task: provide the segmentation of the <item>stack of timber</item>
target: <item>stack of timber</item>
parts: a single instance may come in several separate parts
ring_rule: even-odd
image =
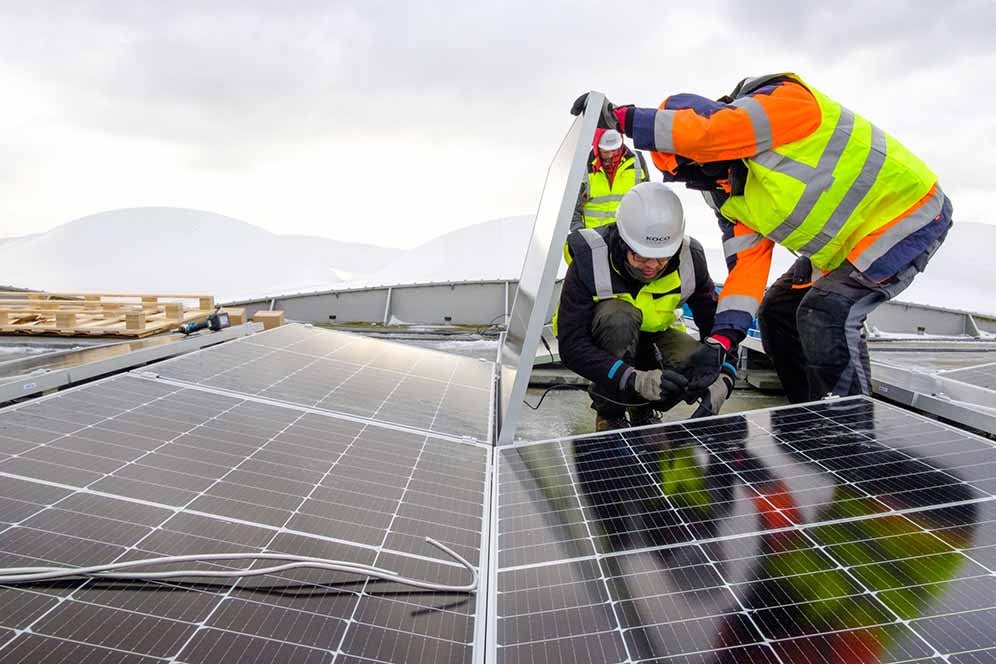
[[[22,334],[76,336],[112,336],[138,338],[173,330],[185,322],[203,320],[215,310],[214,297],[207,295],[168,295],[89,293],[63,293],[20,291],[0,291],[0,334]]]

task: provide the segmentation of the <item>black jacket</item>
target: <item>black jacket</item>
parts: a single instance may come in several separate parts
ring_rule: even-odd
[[[568,268],[561,292],[558,317],[558,341],[560,358],[565,366],[582,376],[596,383],[611,384],[607,374],[618,359],[596,345],[591,332],[595,305],[594,294],[581,280],[573,262]],[[691,237],[689,247],[694,265],[696,289],[686,302],[690,308],[701,338],[707,337],[711,332],[716,314],[717,300],[714,283],[710,277],[704,251],[701,244]],[[627,249],[613,224],[607,240],[613,270],[631,287],[630,294],[635,297],[644,284],[630,277],[623,267]],[[677,255],[669,264],[664,275],[678,269],[679,260]],[[617,376],[624,369],[617,368]]]

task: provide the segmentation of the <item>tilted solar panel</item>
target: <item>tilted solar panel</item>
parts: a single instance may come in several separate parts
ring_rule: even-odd
[[[453,585],[467,582],[468,572],[427,545],[423,538],[434,537],[479,566],[489,450],[485,447],[124,375],[0,412],[0,566],[81,565],[181,554],[282,552],[374,565],[406,576]],[[432,592],[337,572],[297,570],[240,580],[194,578],[192,583],[78,580],[0,588],[0,661],[103,662],[332,662],[472,661],[478,596]],[[220,569],[229,563],[201,563],[203,569]]]
[[[486,442],[490,441],[494,382],[494,363],[311,326],[292,324],[155,365],[155,372],[163,378],[332,412],[446,435]]]
[[[498,500],[495,635],[497,661],[648,662],[768,662],[989,661],[995,657],[996,572],[996,450],[990,442],[860,398],[520,446],[497,451]]]

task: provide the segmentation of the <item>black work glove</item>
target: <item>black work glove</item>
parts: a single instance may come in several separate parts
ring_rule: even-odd
[[[614,129],[626,134],[626,129],[628,125],[627,119],[634,108],[632,105],[615,106],[605,98],[601,111],[597,127],[605,129]],[[583,93],[574,102],[571,108],[572,115],[579,116],[586,110],[589,93]]]
[[[691,416],[691,419],[719,414],[721,408],[732,392],[735,378],[735,373],[731,376],[726,367],[717,379],[706,389],[701,398],[701,403]]]
[[[656,369],[647,371],[636,370],[628,383],[629,390],[652,402],[677,400],[682,397],[688,384],[688,380],[681,374],[674,371]]]
[[[688,388],[690,394],[704,390],[711,386],[719,376],[722,367],[727,357],[730,341],[725,337],[717,335],[706,338],[698,349],[690,355],[687,361],[689,384]]]

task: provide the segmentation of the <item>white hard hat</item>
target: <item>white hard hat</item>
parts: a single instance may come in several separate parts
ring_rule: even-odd
[[[616,222],[621,237],[634,253],[647,258],[670,258],[678,252],[684,236],[685,222],[682,204],[674,192],[661,182],[646,182],[637,185],[628,191],[621,200],[616,213]]]
[[[623,140],[621,134],[615,130],[609,129],[604,132],[599,141],[598,146],[599,149],[609,151],[619,149],[623,144]]]

